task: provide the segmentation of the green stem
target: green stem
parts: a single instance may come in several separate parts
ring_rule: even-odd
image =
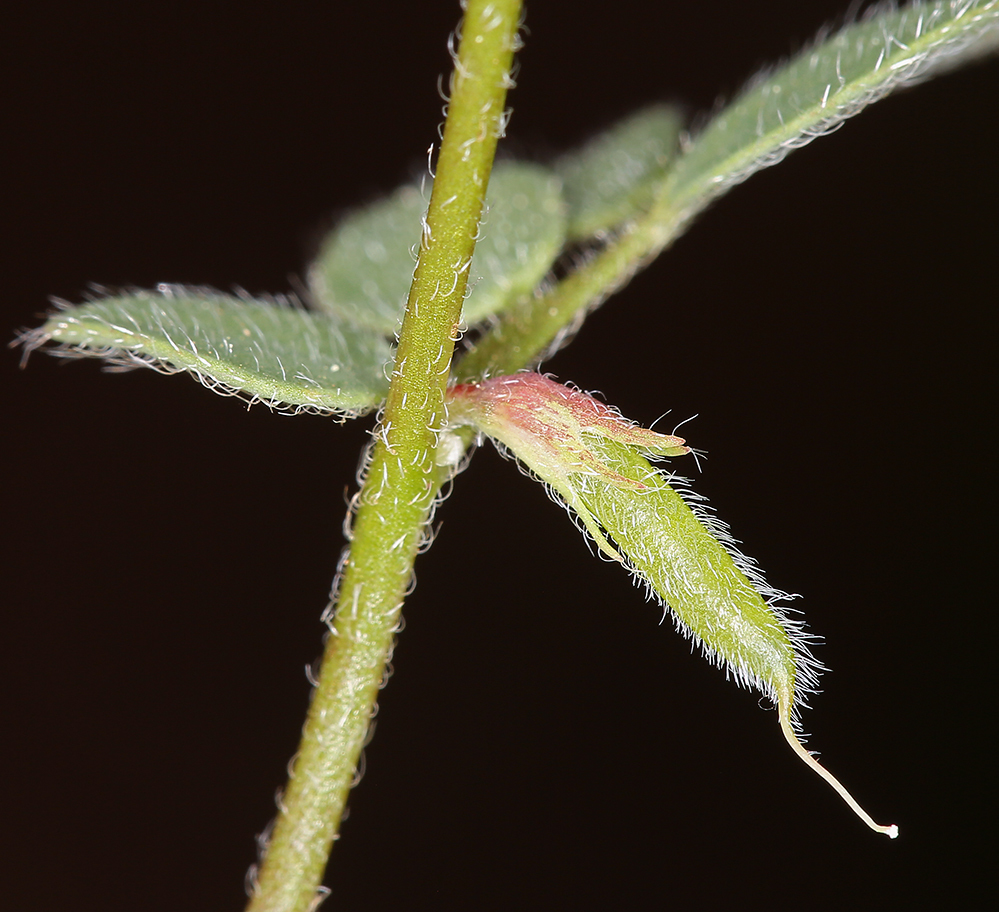
[[[247,912],[305,912],[319,903],[321,879],[355,773],[399,621],[416,554],[425,534],[442,478],[434,460],[437,435],[445,417],[444,396],[479,219],[498,138],[501,134],[520,11],[520,0],[468,0],[451,86],[452,94],[418,261],[403,325],[389,394],[358,503],[351,546],[339,585],[338,604],[296,760]]]

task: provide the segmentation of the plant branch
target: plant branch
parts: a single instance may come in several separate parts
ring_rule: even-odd
[[[558,285],[504,313],[457,365],[456,374],[463,383],[510,373],[535,364],[554,353],[581,324],[585,316],[669,246],[712,201],[759,170],[781,161],[788,153],[832,131],[865,108],[895,90],[982,57],[999,47],[999,0],[970,0],[959,4],[928,0],[903,7],[878,6],[831,36],[825,36],[788,63],[756,78],[691,140],[659,184],[650,208],[622,225],[603,247]]]
[[[389,393],[358,504],[349,556],[344,560],[337,607],[294,767],[247,912],[305,912],[317,905],[325,891],[319,886],[355,773],[393,642],[416,554],[429,522],[442,477],[434,461],[438,432],[446,416],[444,397],[478,224],[498,138],[503,133],[505,103],[520,14],[520,0],[468,0],[451,85],[452,94],[429,209],[423,227],[420,254],[403,324]]]

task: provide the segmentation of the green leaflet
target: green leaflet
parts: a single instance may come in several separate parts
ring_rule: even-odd
[[[568,235],[571,240],[581,240],[609,230],[649,207],[656,184],[661,181],[678,150],[679,135],[684,122],[678,109],[658,104],[639,111],[592,140],[580,149],[567,154],[555,162],[554,167],[561,178],[569,213]]]
[[[816,44],[783,66],[760,75],[689,143],[664,186],[662,197],[671,218],[681,212],[683,222],[724,191],[764,167],[777,163],[789,152],[836,128],[840,123],[897,88],[960,65],[995,48],[999,37],[999,0],[941,0],[898,8],[872,7],[859,22],[847,26],[828,39],[821,34]]]
[[[419,185],[404,185],[387,199],[350,215],[329,234],[309,272],[309,283],[317,308],[386,334],[394,333],[402,317],[412,282],[421,223],[427,204]],[[497,165],[491,176],[487,196],[488,214],[484,216],[469,275],[470,292],[463,308],[463,319],[470,325],[503,310],[534,289],[550,268],[565,240],[565,214],[559,181],[550,171],[534,165],[506,161]]]
[[[740,684],[757,688],[776,702],[782,734],[801,759],[827,781],[871,829],[894,838],[898,828],[876,824],[836,779],[810,755],[798,739],[793,722],[804,695],[814,689],[819,669],[808,648],[809,638],[777,603],[789,596],[768,586],[756,565],[738,551],[727,529],[686,489],[683,497],[670,483],[687,484],[654,468],[648,456],[674,456],[689,452],[682,439],[639,428],[611,408],[589,396],[537,374],[523,373],[454,387],[449,402],[449,428],[471,425],[509,450],[572,511],[603,553],[622,562],[672,614],[677,627],[701,646],[708,660],[722,667]],[[459,454],[444,434],[439,461],[452,464]]]
[[[345,324],[327,315],[307,312],[283,300],[261,301],[239,298],[206,290],[163,285],[156,291],[135,291],[60,309],[43,326],[23,337],[28,351],[52,340],[63,347],[53,353],[93,356],[120,362],[146,364],[169,372],[187,370],[209,388],[228,393],[238,393],[281,410],[353,415],[374,408],[384,397],[388,387],[385,367],[392,357],[390,345],[376,333]]]

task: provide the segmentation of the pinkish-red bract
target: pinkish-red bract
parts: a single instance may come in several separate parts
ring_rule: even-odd
[[[573,472],[599,474],[627,487],[644,487],[640,483],[617,473],[596,456],[586,441],[587,436],[604,437],[660,456],[679,456],[690,452],[682,438],[658,433],[628,421],[615,409],[579,390],[562,385],[540,374],[527,372],[485,380],[481,384],[456,385],[449,393],[450,425],[471,424],[505,445],[521,458],[547,482],[550,473],[560,477]]]
[[[613,442],[652,456],[680,456],[689,452],[682,438],[656,433],[628,421],[617,410],[578,390],[560,384],[540,374],[527,372],[454,387],[448,397],[449,429],[469,424],[509,450],[576,514],[603,553],[619,561],[623,558],[602,532],[599,522],[580,497],[580,476],[599,478],[611,486],[641,491],[648,487],[641,479],[621,474],[608,459],[606,442]]]

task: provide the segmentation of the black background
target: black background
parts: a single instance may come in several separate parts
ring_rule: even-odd
[[[422,559],[366,768],[328,873],[332,909],[755,908],[869,908],[918,899],[923,908],[965,906],[993,861],[989,768],[995,559],[991,550],[994,333],[998,65],[992,61],[897,96],[729,194],[662,258],[600,312],[547,368],[649,424],[668,408],[710,458],[696,482],[777,586],[797,592],[830,672],[805,721],[813,745],[876,819],[901,825],[897,842],[872,834],[786,749],[772,714],[695,655],[616,567],[597,560],[541,489],[484,448],[442,509],[438,544]],[[282,417],[209,394],[187,378],[102,374],[98,365],[34,356],[24,372],[11,350],[2,359],[6,599],[2,640],[4,908],[14,910],[239,910],[244,876],[295,744],[309,694],[303,666],[320,654],[322,611],[340,544],[344,498],[370,423]],[[332,216],[420,172],[441,115],[435,80],[449,68],[444,40],[458,18],[456,2],[425,3],[37,4],[7,16],[3,326],[36,326],[51,294],[78,301],[89,282],[147,287],[163,281],[284,292]],[[838,0],[707,6],[634,0],[589,4],[532,2],[507,152],[544,161],[645,102],[668,99],[702,112],[763,64],[795,50],[842,9]]]

